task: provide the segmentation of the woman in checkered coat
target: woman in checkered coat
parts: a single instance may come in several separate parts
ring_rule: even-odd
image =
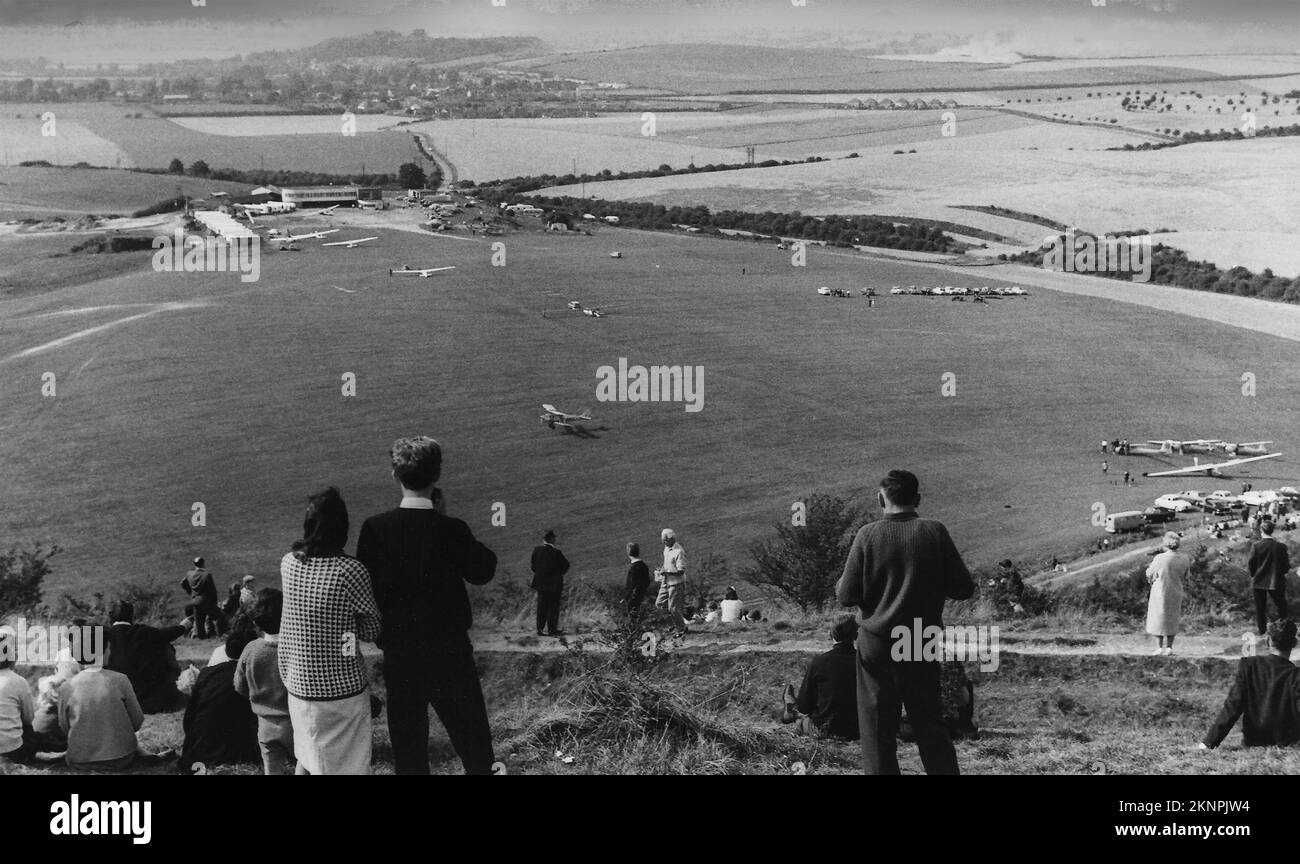
[[[380,631],[380,617],[367,568],[343,551],[348,535],[347,509],[337,489],[331,487],[310,497],[302,537],[280,563],[284,604],[278,655],[280,673],[286,686],[299,774],[367,774],[370,770],[372,739],[368,679],[358,643],[375,641]]]

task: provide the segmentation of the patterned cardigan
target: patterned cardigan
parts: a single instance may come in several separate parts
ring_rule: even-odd
[[[291,695],[304,700],[337,700],[355,696],[367,690],[368,680],[360,650],[359,642],[374,642],[380,631],[381,620],[368,571],[362,563],[349,556],[301,558],[290,552],[280,561],[284,602],[278,653],[279,668],[286,688]]]

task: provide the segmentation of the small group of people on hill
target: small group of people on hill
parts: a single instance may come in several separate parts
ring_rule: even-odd
[[[187,572],[179,584],[191,601],[184,607],[185,617],[182,623],[188,630],[187,635],[197,639],[213,637],[221,639],[239,611],[248,611],[255,601],[255,577],[250,574],[245,575],[238,581],[230,584],[225,601],[219,604],[215,576],[206,568],[204,557],[196,557],[193,561],[193,569]]]
[[[1178,551],[1182,537],[1176,532],[1168,532],[1145,572],[1150,587],[1146,631],[1156,639],[1153,655],[1172,655],[1176,636],[1180,629],[1185,586],[1191,563],[1189,557]],[[1257,636],[1265,635],[1268,623],[1268,603],[1272,602],[1278,619],[1288,619],[1288,607],[1286,595],[1286,575],[1291,569],[1287,545],[1273,537],[1276,527],[1275,522],[1266,519],[1259,524],[1259,538],[1252,546],[1247,565],[1250,578]]]
[[[533,549],[530,564],[532,578],[529,586],[537,593],[536,632],[538,636],[558,637],[564,634],[558,626],[565,574],[570,570],[570,562],[556,545],[556,531],[548,529],[543,536],[543,543]],[[667,610],[672,618],[675,633],[680,636],[688,633],[688,621],[694,618],[696,610],[686,605],[687,590],[685,552],[672,528],[666,528],[660,533],[663,544],[663,565],[654,571],[654,580],[659,585],[654,605]],[[638,611],[646,599],[651,582],[650,568],[642,558],[639,543],[631,542],[626,547],[629,564],[624,591],[624,608],[631,612]]]
[[[53,673],[38,679],[35,698],[27,681],[14,671],[17,634],[8,627],[0,628],[0,760],[35,765],[62,763],[73,768],[121,772],[137,765],[155,765],[176,757],[174,753],[151,754],[140,745],[136,735],[144,723],[145,712],[132,679],[120,669],[113,669],[107,657],[102,665],[86,662],[92,658],[74,656],[71,644],[59,647]],[[161,638],[132,631],[129,609],[115,608],[114,625],[107,629],[107,646],[114,663],[121,665],[124,650],[167,645]],[[155,665],[138,669],[147,697],[156,695],[151,678]]]
[[[280,562],[282,590],[260,590],[227,621],[215,605],[215,584],[199,558],[183,583],[190,594],[197,633],[221,632],[225,640],[185,694],[177,686],[180,670],[172,643],[189,630],[181,625],[160,628],[136,623],[130,603],[113,605],[103,666],[56,670],[68,679],[57,687],[59,725],[67,736],[66,762],[71,766],[118,770],[176,755],[145,754],[134,741],[145,714],[182,711],[185,742],[179,755],[182,770],[261,759],[266,774],[285,773],[293,761],[296,774],[367,774],[371,768],[372,722],[384,708],[373,696],[360,642],[374,642],[383,652],[389,731],[397,774],[429,774],[428,709],[432,704],[468,774],[492,774],[494,755],[486,708],[469,638],[471,611],[465,584],[486,584],[496,575],[497,555],[475,538],[465,522],[448,516],[440,489],[441,449],[436,440],[421,436],[396,440],[390,451],[391,474],[402,492],[397,507],[365,520],[358,535],[356,558],[343,552],[350,532],[347,508],[337,489],[331,487],[309,496],[302,536]],[[35,734],[36,709],[27,684],[7,663],[0,670],[0,757],[27,761],[48,743]]]
[[[344,553],[350,526],[347,506],[332,486],[309,497],[300,541],[280,560],[282,590],[258,590],[227,623],[222,644],[186,693],[181,692],[173,644],[187,629],[136,624],[130,603],[116,603],[111,611],[103,665],[83,666],[82,659],[62,655],[52,675],[38,683],[36,698],[8,659],[0,665],[0,758],[24,762],[60,746],[71,766],[118,770],[177,757],[147,752],[136,739],[146,714],[184,710],[181,768],[261,761],[264,773],[357,774],[371,771],[373,721],[384,708],[371,695],[371,674],[359,643],[374,642],[382,652],[389,728],[396,774],[428,774],[429,706],[435,710],[468,774],[493,774],[494,747],[469,633],[472,620],[466,585],[486,585],[494,576],[498,558],[461,520],[448,516],[438,484],[442,467],[441,447],[430,437],[396,440],[389,452],[391,473],[402,494],[397,506],[362,522],[354,557]],[[859,741],[865,774],[898,774],[897,741],[916,741],[926,773],[959,773],[953,739],[974,734],[974,690],[958,661],[900,655],[895,649],[899,630],[942,628],[944,601],[971,597],[976,585],[943,523],[919,516],[919,481],[910,471],[894,470],[880,481],[877,496],[882,515],[856,532],[835,589],[837,601],[859,613],[834,622],[830,649],[812,660],[799,687],[786,687],[780,718],[804,733]],[[1296,626],[1287,617],[1284,579],[1290,560],[1265,521],[1250,561],[1260,633],[1266,632],[1271,653],[1242,660],[1232,691],[1203,746],[1216,747],[1240,717],[1246,743],[1300,743],[1300,672],[1287,659],[1296,641]],[[1161,653],[1172,653],[1188,564],[1172,531],[1146,571],[1152,587],[1147,624]],[[531,557],[539,634],[558,634],[558,596],[569,564],[549,530]],[[685,632],[685,555],[674,531],[665,528],[656,604],[676,612],[678,632]],[[649,598],[650,572],[636,544],[629,544],[626,604],[635,609]],[[186,581],[200,596],[204,619],[212,619],[212,596],[200,559]],[[1002,566],[997,577],[1008,602],[1020,603],[1025,587],[1013,567]],[[733,587],[721,602],[739,615],[740,597]],[[1271,599],[1280,618],[1267,624],[1263,611]]]

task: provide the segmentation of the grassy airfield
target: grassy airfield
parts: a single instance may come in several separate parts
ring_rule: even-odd
[[[396,502],[384,457],[394,436],[426,431],[443,441],[449,507],[492,545],[517,579],[542,529],[555,527],[581,581],[621,577],[625,541],[652,542],[663,525],[675,526],[694,555],[716,552],[745,564],[744,549],[812,490],[859,494],[891,467],[908,466],[922,476],[923,510],[948,522],[959,545],[975,563],[1078,546],[1096,537],[1091,505],[1128,510],[1174,489],[1232,486],[1232,481],[1176,480],[1121,487],[1114,475],[1164,467],[1152,459],[1113,460],[1104,478],[1096,445],[1104,436],[1272,439],[1286,452],[1300,381],[1288,341],[1154,310],[1048,291],[982,305],[916,297],[827,298],[814,293],[820,285],[964,284],[947,271],[813,249],[803,270],[769,245],[603,228],[595,237],[548,235],[535,228],[505,236],[506,267],[492,267],[489,242],[347,227],[332,240],[379,233],[380,241],[354,250],[326,249],[309,240],[302,252],[265,252],[259,282],[247,284],[231,273],[154,273],[142,252],[136,269],[99,280],[0,299],[0,484],[6,491],[0,522],[6,538],[53,540],[66,547],[49,592],[85,592],[127,577],[178,576],[192,556],[203,553],[221,578],[247,572],[276,578],[278,559],[298,533],[304,496],[326,483],[341,487],[355,522]],[[681,403],[596,403],[597,369],[622,357],[632,364],[704,366],[704,410],[689,414]],[[591,438],[566,435],[538,423],[541,402],[595,414]],[[1253,468],[1256,486],[1295,482],[1300,466],[1291,455]],[[387,268],[457,266],[430,279],[387,277]],[[608,311],[600,320],[561,311],[572,299]],[[8,237],[6,261],[25,260],[26,237]],[[298,231],[323,220],[295,215],[277,221]],[[1254,371],[1258,396],[1242,397],[1240,378]],[[206,506],[206,527],[190,525],[195,501]],[[40,394],[45,372],[56,374],[57,396]],[[343,374],[356,374],[356,396],[342,396]],[[956,395],[940,395],[944,373],[956,375]],[[506,526],[489,524],[496,502],[506,506]],[[997,284],[973,267],[965,284]]]

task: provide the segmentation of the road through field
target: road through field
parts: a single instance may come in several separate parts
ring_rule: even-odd
[[[1212,321],[1300,342],[1300,305],[1166,286],[1123,281],[1070,273],[1055,272],[1018,264],[998,264],[985,271],[989,278],[997,278],[1028,286],[1148,307]],[[929,264],[968,275],[969,269],[935,264]]]

